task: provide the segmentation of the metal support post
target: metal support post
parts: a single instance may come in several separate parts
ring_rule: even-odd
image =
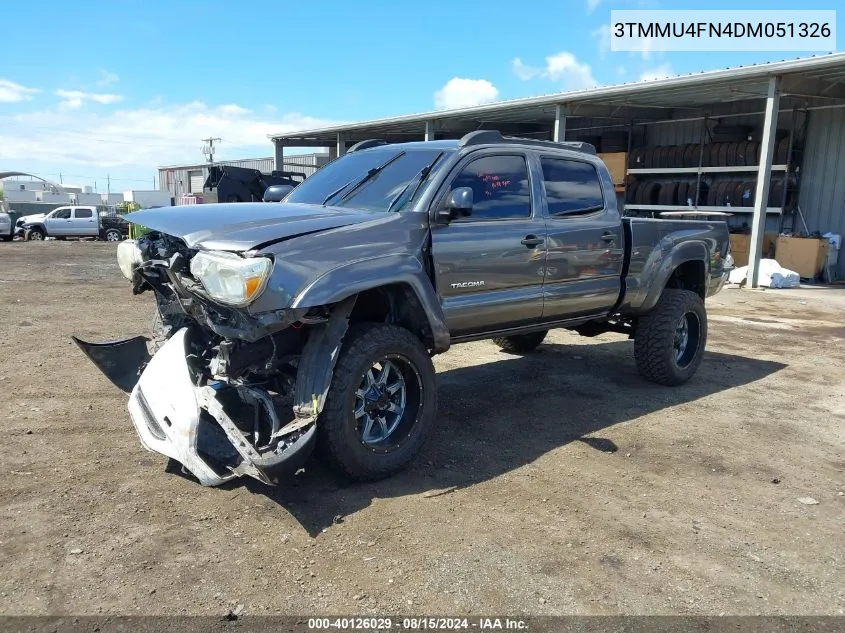
[[[434,121],[425,121],[425,132],[424,139],[426,142],[435,140],[434,131],[435,133],[434,126]]]
[[[284,146],[280,140],[274,140],[274,170],[280,171],[284,169]]]
[[[759,279],[759,268],[762,252],[763,237],[765,230],[772,162],[778,119],[780,91],[780,77],[771,77],[769,82],[766,100],[760,160],[757,177],[747,278],[750,288],[757,288]]]
[[[557,104],[555,107],[555,118],[553,132],[553,142],[564,142],[566,135],[566,117],[563,105]]]

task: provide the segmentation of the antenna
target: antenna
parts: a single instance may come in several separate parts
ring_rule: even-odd
[[[207,160],[209,164],[213,164],[214,156],[214,150],[215,152],[214,143],[216,141],[222,141],[222,138],[207,138],[202,140],[204,143],[202,150],[203,155],[207,156]]]

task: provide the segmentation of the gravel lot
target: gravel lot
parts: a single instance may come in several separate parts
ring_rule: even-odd
[[[143,450],[128,418],[125,399],[71,343],[70,334],[101,340],[148,332],[153,313],[150,295],[134,296],[115,265],[113,244],[84,242],[0,243],[0,320],[5,340],[0,365],[0,417],[4,422],[0,501],[0,614],[220,614],[241,603],[246,614],[426,613],[430,614],[845,614],[845,431],[845,289],[766,291],[727,289],[708,303],[711,323],[707,357],[694,381],[675,390],[644,383],[635,372],[631,342],[616,333],[589,339],[554,331],[537,354],[522,358],[503,354],[489,341],[463,345],[436,359],[439,374],[440,426],[412,469],[375,485],[347,485],[313,463],[285,486],[274,490],[249,481],[209,490],[165,469],[165,459]]]

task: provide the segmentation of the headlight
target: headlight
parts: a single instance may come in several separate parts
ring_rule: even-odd
[[[272,268],[271,259],[264,257],[244,258],[234,254],[225,252],[200,252],[191,260],[190,269],[193,276],[199,280],[208,294],[222,303],[238,306],[243,306],[253,301],[263,291]]]
[[[122,273],[127,279],[132,280],[133,269],[142,262],[142,255],[134,240],[124,240],[119,243],[117,247],[117,258],[118,264]]]

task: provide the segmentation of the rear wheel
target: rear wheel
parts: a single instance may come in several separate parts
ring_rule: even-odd
[[[105,231],[104,238],[106,241],[113,242],[122,241],[122,235],[120,231],[116,229],[109,229]]]
[[[493,342],[504,352],[515,354],[526,354],[534,351],[543,341],[548,333],[548,329],[542,331],[519,335],[493,338]]]
[[[436,394],[435,371],[426,347],[409,330],[389,324],[359,324],[350,327],[338,359],[325,404],[317,423],[318,435],[318,453],[333,467],[354,480],[364,481],[385,478],[408,466],[420,450],[434,424],[436,412]]]
[[[643,377],[659,384],[674,386],[685,383],[694,375],[702,361],[707,337],[707,317],[703,301],[699,295],[689,290],[666,289],[653,309],[639,321],[635,335],[635,357],[638,370]]]

